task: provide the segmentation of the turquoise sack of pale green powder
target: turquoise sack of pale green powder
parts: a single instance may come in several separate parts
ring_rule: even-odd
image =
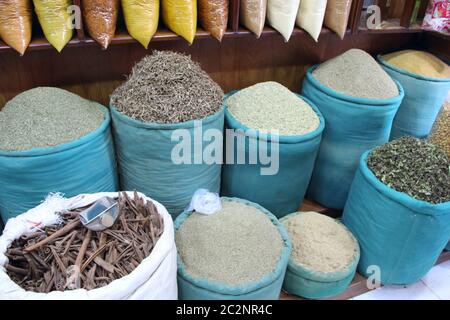
[[[222,174],[222,196],[235,197],[249,200],[259,204],[280,218],[290,213],[297,211],[303,201],[311,177],[324,130],[325,122],[317,106],[309,100],[297,94],[297,96],[309,105],[318,118],[318,127],[311,132],[301,135],[278,135],[279,169],[275,175],[262,175],[261,170],[269,166],[261,164],[261,156],[258,154],[258,164],[247,163],[239,165],[237,159],[239,152],[245,153],[245,160],[250,158],[250,145],[254,143],[259,145],[267,141],[267,150],[272,150],[273,138],[270,134],[263,136],[259,131],[253,134],[245,133],[249,128],[237,120],[228,109],[225,113],[225,121],[226,129],[233,129],[239,136],[243,136],[244,145],[239,143],[234,143],[231,138],[225,135],[225,146],[234,152],[233,163],[224,163]]]
[[[233,286],[204,279],[194,277],[188,273],[179,253],[178,256],[178,288],[180,300],[278,300],[279,298],[287,266],[292,249],[292,245],[288,235],[284,227],[273,214],[264,208],[257,204],[243,199],[222,197],[222,201],[237,201],[256,208],[266,215],[271,221],[277,229],[283,242],[283,247],[278,262],[273,271],[256,281],[250,283]],[[178,230],[186,219],[193,213],[186,211],[178,216],[174,223],[175,230]]]
[[[108,109],[95,103],[104,115],[104,120],[98,128],[90,133],[78,139],[52,147],[13,151],[0,150],[0,211],[2,219],[6,221],[39,205],[49,193],[58,192],[70,197],[85,193],[113,192],[118,190],[118,185],[115,156],[110,126],[110,115]]]
[[[358,268],[360,274],[366,277],[373,276],[374,266],[379,268],[382,284],[408,285],[417,282],[433,267],[448,242],[450,233],[450,202],[435,204],[415,199],[405,193],[399,192],[382,183],[367,166],[368,151],[361,156],[357,172],[350,191],[348,200],[344,210],[342,221],[352,232],[359,242],[361,251],[361,257]]]
[[[309,198],[329,208],[340,210],[344,208],[352,181],[357,168],[360,157],[365,151],[389,141],[393,121],[404,95],[401,85],[397,83],[399,93],[396,97],[381,100],[348,96],[333,90],[323,85],[313,76],[313,72],[319,66],[314,66],[308,70],[303,85],[302,94],[313,102],[321,112],[325,120],[325,127],[319,152],[307,194]]]

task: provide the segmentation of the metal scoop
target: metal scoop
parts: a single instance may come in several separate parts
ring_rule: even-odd
[[[93,231],[102,231],[106,229],[111,227],[115,222],[118,216],[118,204],[117,200],[109,197],[103,197],[98,200],[91,206],[87,209],[81,212],[79,216],[81,223],[87,228]]]

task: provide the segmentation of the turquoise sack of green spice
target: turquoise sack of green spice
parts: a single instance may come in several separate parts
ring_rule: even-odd
[[[370,152],[368,151],[361,157],[358,170],[354,179],[344,211],[342,221],[352,232],[358,240],[361,248],[361,259],[358,267],[359,273],[366,277],[373,276],[373,266],[379,268],[382,284],[405,285],[415,283],[425,275],[433,266],[448,243],[450,232],[450,201],[435,204],[416,199],[405,193],[394,190],[379,180],[368,166],[367,162]]]
[[[0,212],[2,219],[6,221],[40,204],[49,193],[58,192],[70,197],[85,193],[110,192],[118,191],[118,183],[115,156],[110,126],[110,115],[108,109],[96,103],[88,101],[68,92],[55,88],[37,88],[24,93],[11,101],[0,113],[5,112],[2,116],[9,120],[2,130],[0,156]],[[82,114],[87,111],[97,111],[100,117],[96,127],[95,121],[88,126],[85,124],[93,120],[84,117],[94,116],[90,113]],[[21,109],[20,114],[11,113],[10,107]],[[18,132],[14,128],[23,126],[23,130]],[[20,134],[19,138],[10,140]]]

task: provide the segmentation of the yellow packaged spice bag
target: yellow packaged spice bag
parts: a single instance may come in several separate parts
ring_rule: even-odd
[[[398,68],[411,73],[430,78],[450,78],[450,67],[434,55],[427,52],[414,50],[405,50],[385,55],[383,57],[388,63]]]
[[[33,0],[35,10],[44,33],[49,43],[55,47],[60,52],[71,39],[73,35],[72,18],[71,13],[68,9],[72,4],[72,0]]]
[[[0,0],[0,38],[8,45],[22,55],[24,54],[31,40],[32,30],[32,9],[30,0]]]
[[[164,22],[166,26],[178,35],[184,38],[191,44],[193,43],[195,37],[197,22],[197,0],[162,0],[162,13]]]
[[[160,4],[159,0],[121,0],[126,26],[129,34],[146,48],[147,48],[152,38],[157,30],[159,19],[159,12]]]

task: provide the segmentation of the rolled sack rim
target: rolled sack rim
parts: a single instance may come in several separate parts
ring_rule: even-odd
[[[269,286],[277,281],[279,281],[281,276],[285,273],[292,250],[292,245],[288,236],[287,232],[284,227],[274,215],[270,211],[255,203],[244,199],[229,197],[221,197],[222,200],[226,201],[243,203],[252,206],[261,211],[270,219],[273,225],[277,228],[283,243],[283,247],[277,263],[274,269],[263,277],[258,280],[248,283],[234,286],[223,283],[208,280],[204,278],[197,278],[188,274],[179,252],[177,251],[178,276],[194,286],[217,294],[233,296],[239,296],[248,294]],[[187,218],[193,213],[191,212],[185,211],[177,217],[174,223],[175,232],[179,229]]]
[[[322,114],[319,109],[312,101],[305,97],[299,94],[293,93],[309,105],[314,111],[319,118],[320,122],[318,128],[311,132],[301,135],[276,135],[277,139],[280,144],[295,144],[309,141],[317,138],[322,135],[325,128],[325,120]],[[230,125],[231,129],[244,131],[244,135],[248,137],[265,141],[273,141],[275,135],[269,134],[264,134],[260,131],[249,127],[243,124],[236,119],[231,113],[228,109],[226,102],[227,99],[239,91],[235,90],[225,95],[223,104],[225,108],[225,116],[226,122]],[[254,130],[253,132],[249,132],[246,130]]]
[[[201,122],[202,126],[216,121],[223,117],[225,107],[222,105],[220,109],[215,113],[200,119],[191,120],[183,122],[169,124],[153,122],[145,122],[138,120],[132,118],[120,112],[111,104],[110,107],[113,123],[117,120],[122,122],[128,125],[133,127],[151,130],[169,130],[186,129],[195,128],[199,126],[197,122]]]
[[[372,150],[367,151],[361,156],[360,160],[359,169],[364,179],[380,193],[385,196],[419,215],[424,215],[441,216],[450,215],[450,201],[445,202],[443,203],[435,204],[421,200],[416,199],[406,193],[398,191],[386,185],[377,178],[367,165],[367,158]]]
[[[349,264],[345,270],[334,272],[326,272],[316,271],[306,267],[302,266],[295,262],[294,262],[292,258],[289,259],[288,267],[288,271],[299,277],[312,281],[322,283],[332,283],[344,280],[351,275],[355,273],[360,259],[361,252],[359,243],[357,239],[350,230],[342,223],[334,219],[335,221],[346,229],[353,238],[356,244],[357,249],[357,253]],[[289,218],[303,213],[301,212],[294,212],[284,217],[279,221],[282,223]]]
[[[0,150],[0,157],[32,157],[49,155],[67,151],[76,148],[85,144],[92,141],[103,134],[110,127],[111,117],[108,108],[98,103],[94,103],[96,107],[100,109],[104,115],[104,119],[99,127],[93,131],[77,139],[51,147],[43,148],[45,147],[36,148],[25,150],[14,151]]]
[[[308,69],[305,77],[314,87],[325,94],[334,98],[340,100],[352,103],[358,105],[358,108],[363,108],[363,107],[372,109],[374,107],[378,108],[383,107],[391,107],[394,105],[398,108],[405,95],[404,89],[400,82],[396,80],[391,78],[397,86],[399,93],[397,96],[391,98],[383,99],[377,99],[357,97],[350,96],[336,91],[321,84],[313,75],[314,70],[319,67],[319,65],[315,65]]]
[[[448,83],[449,87],[450,87],[450,78],[436,78],[428,77],[413,73],[402,69],[391,64],[384,59],[382,55],[378,55],[377,58],[380,64],[384,67],[390,70],[392,70],[401,74],[407,76],[420,80],[430,82],[444,83]]]

